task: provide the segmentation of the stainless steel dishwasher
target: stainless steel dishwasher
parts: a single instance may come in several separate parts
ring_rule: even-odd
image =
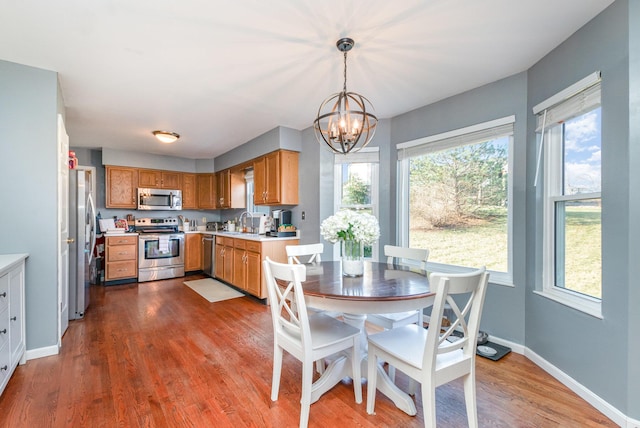
[[[203,235],[202,242],[203,240],[203,272],[211,277],[215,277],[215,236],[211,235]]]

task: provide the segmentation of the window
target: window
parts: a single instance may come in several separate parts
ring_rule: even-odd
[[[378,173],[379,155],[377,147],[363,149],[358,152],[347,155],[335,155],[335,187],[334,191],[335,197],[334,207],[336,212],[345,209],[354,210],[371,214],[378,218]],[[378,260],[378,245],[364,246],[364,257]],[[334,257],[339,257],[339,246],[335,246]]]
[[[458,272],[483,266],[492,271],[492,282],[512,285],[511,260],[511,174],[514,116],[398,145],[400,210],[399,214],[401,245],[429,249],[429,268],[441,271]]]
[[[244,180],[245,178],[246,200],[246,211],[253,214],[256,213],[260,213],[269,215],[269,207],[265,206],[255,206],[254,201],[254,169],[249,169],[245,171]]]
[[[543,216],[543,293],[565,304],[600,317],[600,301],[602,296],[601,221],[601,123],[600,86],[599,82],[576,95],[540,112],[538,116],[538,130],[544,155]]]

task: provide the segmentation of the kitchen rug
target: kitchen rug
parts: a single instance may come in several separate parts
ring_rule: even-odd
[[[216,302],[245,296],[244,294],[212,278],[207,278],[196,280],[183,282],[183,283],[210,302]]]

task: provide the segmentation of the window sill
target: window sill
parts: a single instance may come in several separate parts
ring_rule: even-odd
[[[457,273],[466,273],[476,270],[472,268],[436,263],[431,263],[427,262],[427,270],[430,272]],[[488,271],[489,273],[489,282],[492,284],[510,287],[515,287],[513,280],[510,274],[503,272]]]
[[[603,319],[601,307],[601,301],[596,299],[585,296],[580,296],[568,291],[545,289],[547,290],[534,290],[533,293],[554,301],[563,305],[582,312],[599,319]]]

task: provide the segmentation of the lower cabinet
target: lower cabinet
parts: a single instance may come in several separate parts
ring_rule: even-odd
[[[107,236],[105,242],[105,281],[110,281],[128,279],[134,279],[138,277],[137,253],[138,251],[138,235],[131,236]]]
[[[25,275],[25,260],[28,255],[0,255],[0,395],[3,392],[12,374],[19,363],[24,364],[25,360],[26,337],[24,301]]]
[[[215,272],[217,278],[229,283],[242,290],[261,299],[267,298],[266,285],[262,276],[262,261],[267,256],[272,260],[283,263],[287,263],[285,245],[298,245],[298,239],[257,241],[245,239],[216,236],[216,265]]]
[[[185,233],[185,272],[202,270],[202,255],[203,251],[202,234],[198,233]]]

